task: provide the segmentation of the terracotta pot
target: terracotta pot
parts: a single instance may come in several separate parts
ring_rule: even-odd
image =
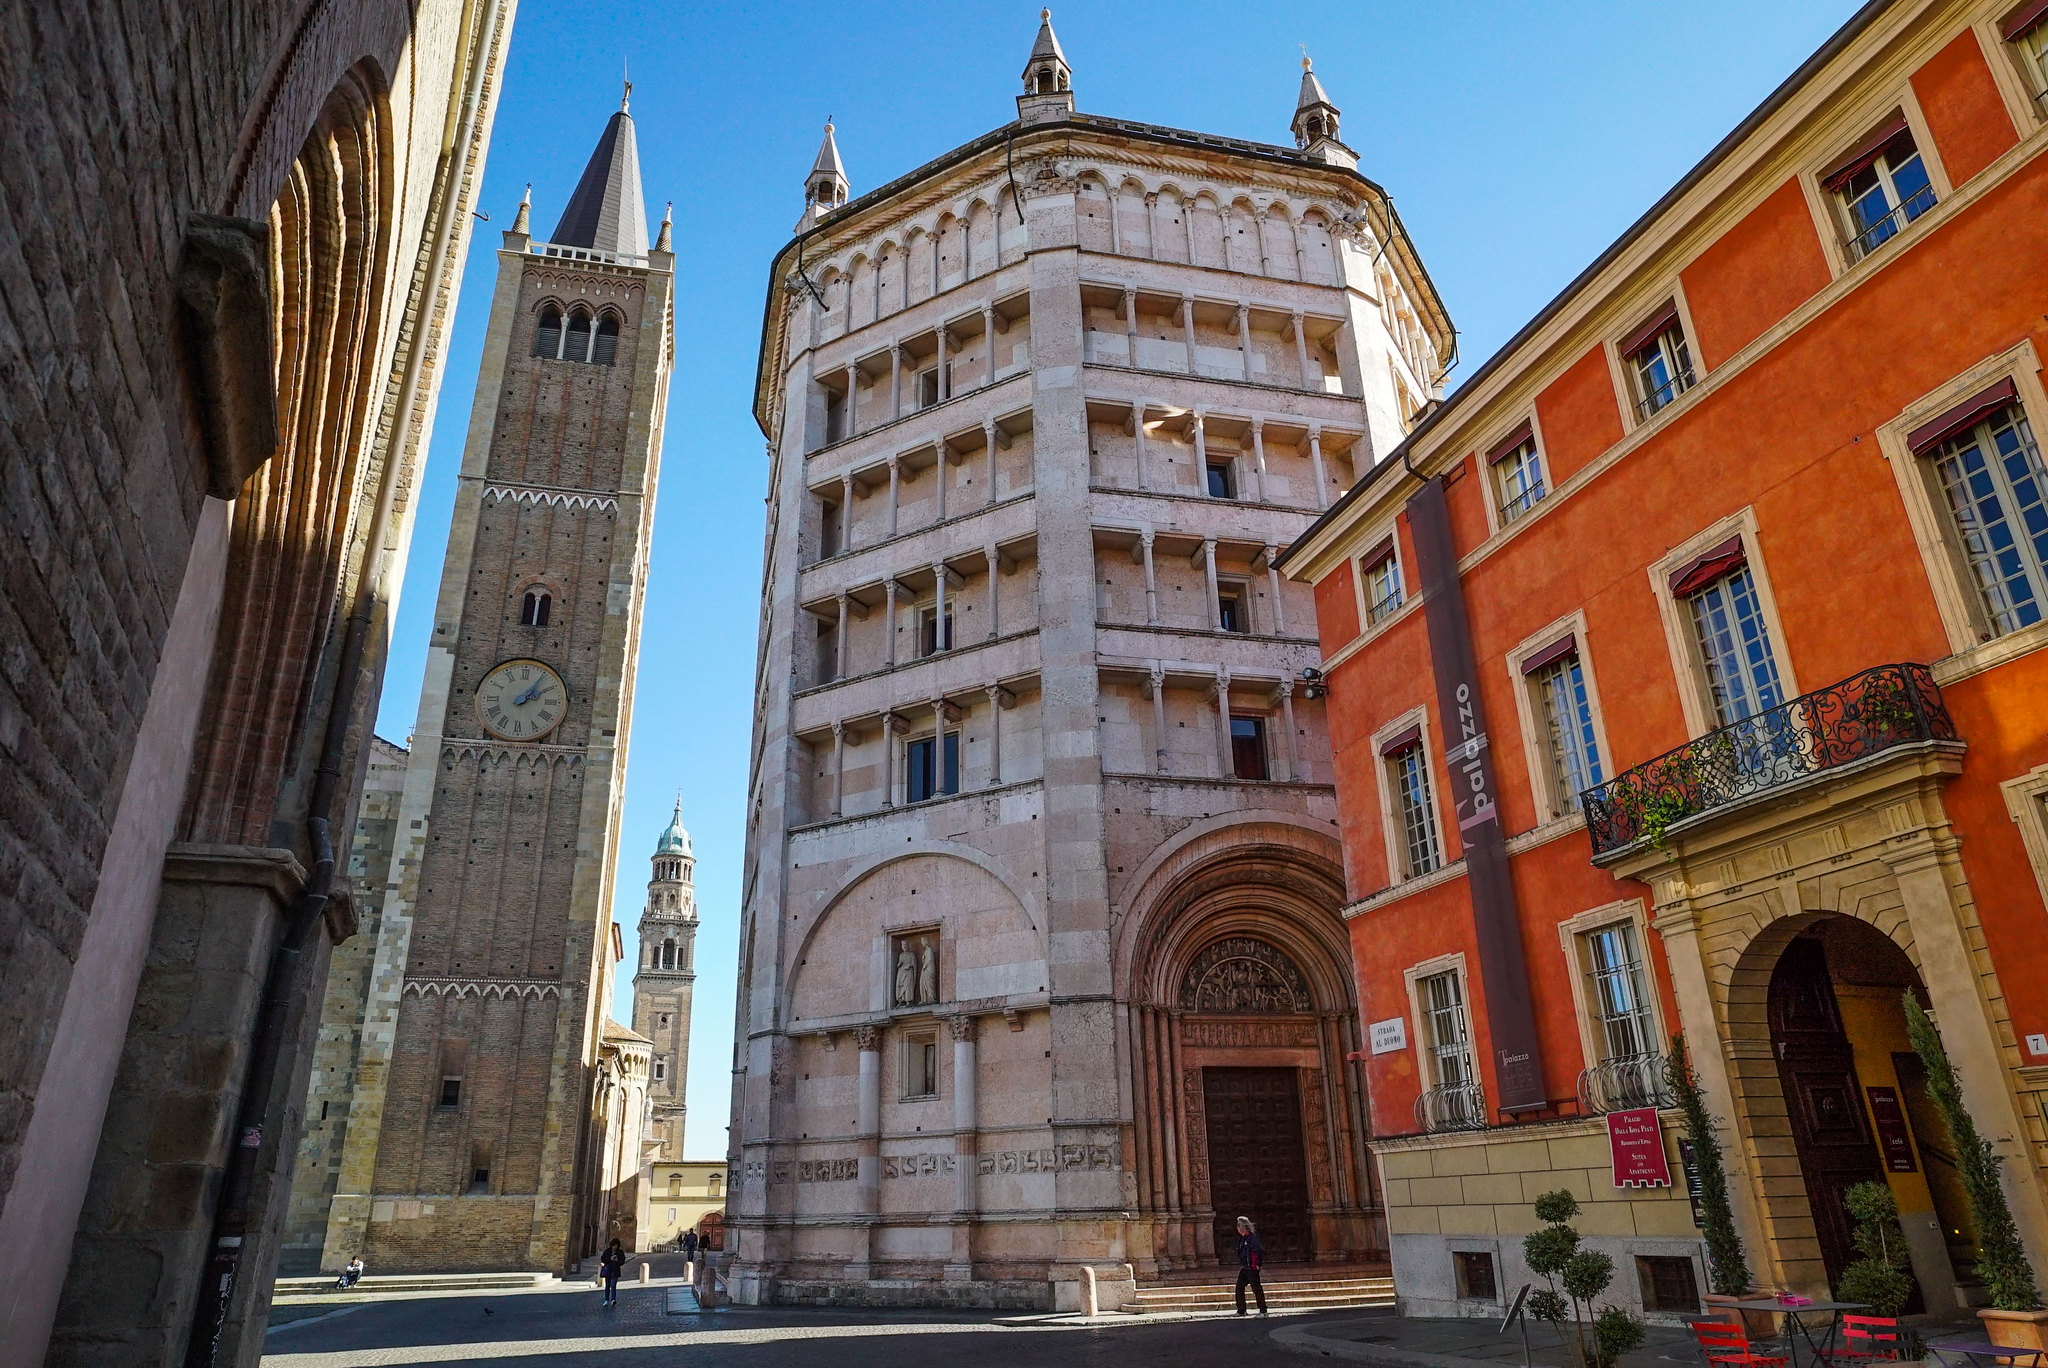
[[[2048,1341],[2044,1341],[2044,1330],[2048,1330],[2048,1311],[2014,1311],[1980,1308],[1977,1313],[1991,1342],[1996,1345],[2019,1348],[2040,1349],[2048,1348]]]
[[[1778,1333],[1776,1313],[1767,1311],[1741,1310],[1733,1304],[1739,1301],[1755,1300],[1771,1294],[1758,1290],[1752,1290],[1737,1296],[1708,1293],[1703,1298],[1708,1316],[1742,1326],[1752,1341],[1775,1339]]]

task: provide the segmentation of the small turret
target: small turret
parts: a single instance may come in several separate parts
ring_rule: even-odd
[[[1298,148],[1323,161],[1355,167],[1356,157],[1339,139],[1340,112],[1330,99],[1313,71],[1312,62],[1304,49],[1302,60],[1302,77],[1297,106],[1291,125]]]
[[[850,197],[850,185],[837,147],[834,124],[828,119],[819,151],[805,182],[805,211],[797,226],[800,231],[846,204]]]
[[[1020,121],[1027,124],[1055,121],[1071,114],[1074,108],[1071,84],[1071,70],[1051,25],[1049,8],[1041,10],[1041,25],[1022,77],[1025,92],[1017,100]]]

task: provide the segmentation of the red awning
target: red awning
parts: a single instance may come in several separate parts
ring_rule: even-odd
[[[1738,534],[1694,559],[1671,575],[1669,581],[1670,591],[1676,596],[1685,596],[1745,564],[1746,558],[1742,540]]]
[[[1636,356],[1679,320],[1675,302],[1667,301],[1651,318],[1633,331],[1618,347],[1619,354],[1625,358]]]
[[[1369,571],[1395,556],[1395,540],[1390,536],[1362,556],[1359,561],[1359,568],[1361,573]]]
[[[1575,635],[1567,634],[1557,641],[1526,658],[1521,666],[1523,675],[1530,675],[1577,651]]]
[[[1908,435],[1908,445],[1917,454],[1922,454],[1949,438],[1971,427],[1985,416],[2016,400],[2016,388],[2012,379],[2007,377],[1912,430]],[[2048,9],[2048,0],[2040,0],[2043,7]]]
[[[1831,193],[1836,191],[1853,176],[1871,165],[1889,142],[1907,129],[1908,125],[1903,112],[1896,112],[1878,129],[1856,145],[1855,149],[1834,164],[1819,178],[1823,187]]]
[[[2039,25],[2048,14],[2048,0],[2026,0],[2000,21],[2000,33],[2003,40],[2012,41]]]
[[[1421,726],[1417,724],[1406,729],[1381,743],[1380,752],[1382,756],[1389,756],[1397,753],[1418,742],[1421,736]]]
[[[1507,437],[1490,449],[1488,460],[1495,463],[1513,453],[1525,443],[1533,439],[1533,425],[1531,420],[1525,420]],[[2043,5],[2048,5],[2048,0],[2042,0]]]

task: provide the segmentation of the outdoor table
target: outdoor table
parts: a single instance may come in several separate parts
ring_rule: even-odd
[[[1788,1304],[1776,1298],[1760,1298],[1731,1303],[1735,1308],[1747,1311],[1760,1311],[1783,1315],[1786,1319],[1785,1340],[1791,1368],[1799,1368],[1797,1340],[1805,1339],[1813,1364],[1829,1363],[1842,1312],[1869,1311],[1869,1304],[1852,1302],[1817,1300],[1796,1304]],[[1816,1343],[1803,1317],[1813,1313],[1829,1313],[1830,1319],[1824,1345]]]
[[[1968,1340],[1928,1342],[1928,1349],[1934,1352],[1939,1362],[1949,1363],[1942,1353],[1951,1353],[1964,1356],[1971,1365],[1977,1365],[1980,1360],[2003,1361],[2015,1364],[2017,1368],[2040,1368],[2044,1350],[2018,1346],[1998,1345],[1986,1341]]]

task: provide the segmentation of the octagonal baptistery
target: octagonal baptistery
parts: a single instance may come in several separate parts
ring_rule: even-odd
[[[1316,601],[1274,573],[1274,558],[1437,397],[1453,332],[1390,203],[1338,137],[1338,112],[1305,63],[1290,148],[1075,113],[1069,67],[1046,19],[1029,59],[1017,120],[855,199],[829,125],[794,236],[772,265],[755,403],[770,455],[770,517],[751,785],[725,1276],[734,1299],[1036,1307],[1117,1306],[1139,1280],[1229,1262],[1235,1216],[1258,1221],[1273,1262],[1378,1260],[1386,1241],[1365,1145],[1355,990],[1339,910],[1346,901],[1316,647]]]

